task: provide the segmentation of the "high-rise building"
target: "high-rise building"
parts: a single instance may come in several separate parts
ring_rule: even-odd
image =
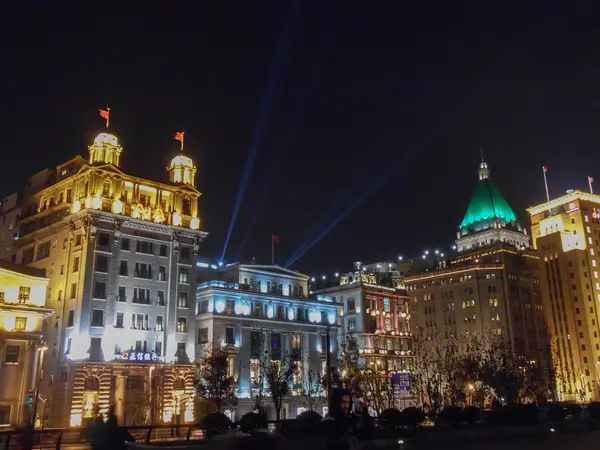
[[[411,301],[411,312],[413,321],[427,338],[447,339],[469,333],[501,336],[514,354],[547,366],[550,360],[546,326],[540,289],[540,260],[531,247],[529,236],[525,233],[512,210],[490,177],[487,163],[482,160],[479,167],[477,185],[463,220],[460,225],[456,242],[457,253],[450,259],[437,261],[437,268],[406,276],[405,281]]]
[[[309,276],[274,265],[235,264],[220,269],[218,281],[213,270],[205,275],[211,280],[199,283],[196,294],[198,299],[196,322],[197,342],[195,359],[201,359],[207,346],[220,345],[228,354],[230,376],[235,379],[239,401],[236,407],[228,412],[234,420],[253,410],[259,389],[261,359],[266,355],[276,362],[288,357],[297,364],[297,370],[293,377],[290,396],[284,398],[281,418],[294,418],[308,408],[305,393],[316,393],[320,391],[310,384],[318,384],[326,373],[327,335],[330,341],[330,354],[337,354],[338,317],[340,306],[332,297],[324,295],[309,296],[307,284]],[[313,400],[313,406],[321,414],[326,403],[323,396]],[[263,404],[271,419],[275,418],[272,402],[266,398]]]
[[[169,423],[193,420],[192,401],[194,382],[194,366],[189,364],[195,354],[193,333],[187,333],[193,322],[196,279],[196,257],[201,242],[208,234],[201,229],[198,207],[199,191],[193,186],[196,168],[190,158],[181,152],[174,157],[167,168],[168,183],[143,179],[125,172],[120,161],[123,150],[114,134],[102,131],[88,148],[88,159],[78,156],[36,177],[44,179],[39,189],[25,188],[22,200],[17,240],[13,240],[17,262],[45,270],[49,280],[46,304],[55,311],[55,316],[45,329],[44,336],[49,349],[45,358],[41,394],[51,400],[48,406],[51,426],[76,426],[92,419],[98,411],[105,415],[112,406],[123,425],[152,419],[153,423]]]
[[[542,282],[541,287],[547,318],[551,333],[552,353],[556,370],[556,391],[560,399],[577,401],[600,400],[600,321],[598,306],[600,299],[600,196],[579,191],[571,191],[564,195],[528,209],[531,219],[531,235],[542,262]]]
[[[410,387],[412,333],[408,298],[399,274],[394,268],[393,262],[385,265],[387,271],[383,271],[383,263],[364,265],[360,262],[355,262],[353,271],[340,275],[339,284],[324,288],[314,289],[314,295],[331,297],[336,303],[341,304],[339,340],[343,346],[351,336],[357,342],[361,363],[374,364],[383,374],[387,374],[391,379],[392,384],[396,385],[398,406],[402,408],[409,406],[414,402]]]
[[[48,280],[44,271],[6,261],[0,261],[0,427],[14,427],[26,425],[33,422],[35,395],[41,373],[40,364],[44,356],[46,348],[42,340],[43,321],[52,315],[53,311],[45,306]],[[43,415],[43,408],[39,407],[36,416]]]

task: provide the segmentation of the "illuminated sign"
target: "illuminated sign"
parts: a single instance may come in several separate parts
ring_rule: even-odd
[[[399,373],[391,375],[391,382],[395,391],[397,392],[406,391],[410,391],[412,387],[412,381],[410,373]]]
[[[138,352],[133,351],[129,352],[124,352],[122,355],[124,360],[140,362],[155,362],[160,360],[160,356],[154,352],[150,353],[151,352]]]

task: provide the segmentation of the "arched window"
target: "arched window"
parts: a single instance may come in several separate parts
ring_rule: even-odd
[[[84,386],[84,390],[89,391],[99,391],[100,386],[99,385],[99,381],[97,377],[95,376],[90,376],[86,378]]]

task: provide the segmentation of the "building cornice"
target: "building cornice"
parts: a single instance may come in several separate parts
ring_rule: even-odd
[[[482,264],[480,265],[473,265],[462,268],[453,268],[444,270],[436,271],[436,272],[411,276],[407,276],[405,279],[405,283],[408,283],[437,278],[477,271],[481,271],[504,270],[504,264]]]
[[[588,193],[577,190],[571,193],[541,204],[527,208],[526,211],[531,215],[538,214],[550,210],[559,206],[565,203],[572,202],[576,200],[582,200],[591,202],[596,203],[600,205],[600,195]]]

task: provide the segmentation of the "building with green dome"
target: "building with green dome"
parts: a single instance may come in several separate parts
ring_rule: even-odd
[[[524,231],[517,219],[512,209],[489,176],[490,171],[486,162],[482,159],[480,163],[478,173],[479,179],[464,217],[459,227],[456,244],[459,252],[470,250],[495,244],[500,242],[512,245],[520,249],[531,247],[530,238]]]

